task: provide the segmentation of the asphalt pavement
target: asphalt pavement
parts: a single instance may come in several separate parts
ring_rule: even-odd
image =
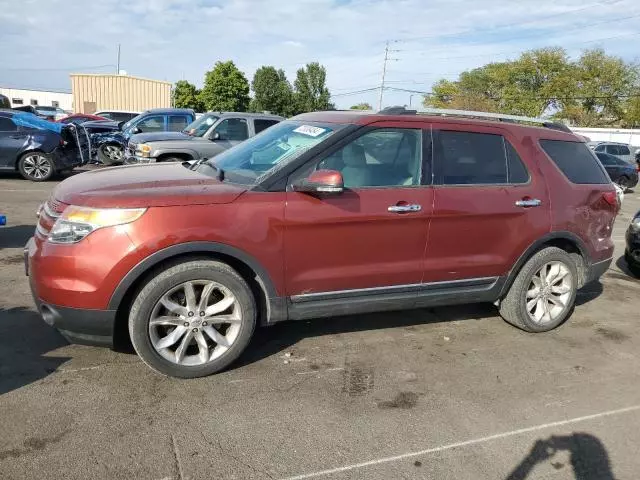
[[[0,479],[167,479],[474,479],[636,479],[640,477],[640,332],[640,281],[629,276],[623,259],[624,233],[634,212],[640,209],[640,193],[628,193],[614,229],[615,262],[599,283],[588,285],[579,293],[575,313],[564,326],[545,334],[526,334],[501,321],[492,305],[474,305],[286,323],[258,331],[246,354],[227,372],[198,380],[179,380],[160,376],[146,367],[133,353],[70,345],[35,313],[22,263],[22,247],[35,229],[37,206],[49,196],[56,182],[37,184],[4,175],[0,180],[0,212],[8,216],[8,225],[0,229]]]

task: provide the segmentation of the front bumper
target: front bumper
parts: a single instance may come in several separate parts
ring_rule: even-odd
[[[133,155],[126,155],[124,163],[127,164],[137,164],[156,163],[156,158],[150,157],[144,157]]]

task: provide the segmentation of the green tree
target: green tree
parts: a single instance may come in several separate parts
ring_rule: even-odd
[[[326,85],[326,72],[325,68],[315,61],[298,70],[296,78],[294,82],[295,91],[294,96],[297,113],[332,109],[333,105],[330,101],[330,93]]]
[[[360,104],[352,105],[350,108],[350,109],[355,110],[372,110],[372,106],[368,103],[358,103]]]
[[[512,61],[493,63],[461,73],[457,81],[441,80],[434,84],[431,95],[425,97],[424,106],[488,111],[530,116],[552,115],[560,119],[567,119],[572,123],[583,126],[635,124],[640,120],[640,102],[635,103],[629,93],[639,88],[638,67],[619,58],[607,55],[601,50],[586,50],[578,60],[572,62],[562,48],[544,48],[523,53],[520,57]]]
[[[235,65],[233,61],[221,62],[220,61],[215,64],[214,68],[206,73],[205,77],[204,86],[200,92],[199,99],[202,104],[207,110],[220,111],[237,111],[241,112],[246,111],[249,105],[249,84],[245,76]]]
[[[199,91],[196,86],[185,80],[181,80],[175,83],[173,95],[175,108],[190,108],[198,111],[202,110],[200,102],[198,97]]]
[[[263,66],[255,72],[251,85],[254,95],[250,105],[250,110],[257,112],[268,111],[275,114],[283,116],[289,116],[294,113],[293,96],[293,91],[291,85],[287,79],[285,72],[281,69],[277,70],[272,66]]]

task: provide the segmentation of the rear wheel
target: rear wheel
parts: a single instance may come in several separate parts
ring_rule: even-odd
[[[124,147],[120,145],[116,144],[103,144],[98,149],[98,157],[101,162],[106,165],[116,165],[121,164],[124,160]]]
[[[578,276],[576,266],[569,253],[556,247],[548,247],[538,252],[523,266],[505,297],[500,304],[500,315],[508,322],[517,327],[529,332],[542,332],[551,330],[561,324],[572,312],[576,296]]]
[[[255,328],[256,318],[255,300],[249,287],[241,276],[225,263],[207,260],[192,260],[171,267],[154,276],[139,292],[130,311],[129,322],[129,331],[134,348],[143,361],[154,370],[169,376],[184,378],[194,378],[213,374],[226,367],[238,357],[247,346]]]
[[[25,179],[38,182],[49,180],[55,173],[54,165],[51,156],[42,152],[31,152],[22,156],[19,161],[18,166],[20,173]]]
[[[616,182],[619,187],[625,192],[626,192],[629,187],[630,183],[631,185],[631,181],[628,177],[624,176],[622,176],[618,178]]]

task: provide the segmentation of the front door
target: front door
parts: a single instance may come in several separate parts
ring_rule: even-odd
[[[434,124],[433,136],[434,148],[434,208],[425,263],[425,282],[435,282],[503,276],[507,274],[519,256],[536,240],[550,230],[550,209],[546,187],[540,175],[533,175],[538,169],[533,161],[535,148],[529,137],[516,138],[505,130],[489,126],[453,124]]]
[[[306,174],[315,169],[327,169],[341,171],[346,189],[342,194],[320,197],[288,190],[285,211],[285,263],[287,295],[297,297],[313,294],[333,294],[351,290],[350,294],[366,293],[368,288],[383,294],[388,286],[395,292],[400,286],[414,287],[422,281],[424,254],[433,199],[433,189],[423,181],[424,175],[423,157],[430,149],[430,137],[419,128],[401,128],[401,125],[389,123],[368,131],[343,145],[338,145],[326,156],[307,169]]]
[[[28,134],[19,130],[10,118],[0,117],[0,168],[7,168],[14,169],[18,153],[22,149],[28,138]]]

